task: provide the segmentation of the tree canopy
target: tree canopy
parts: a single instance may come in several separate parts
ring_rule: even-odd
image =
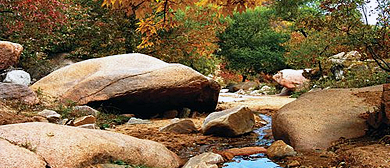
[[[242,13],[236,13],[232,18],[232,22],[223,33],[218,36],[220,40],[219,44],[221,50],[217,53],[227,61],[227,68],[236,71],[245,76],[250,75],[254,75],[262,72],[264,73],[271,74],[285,67],[283,55],[285,50],[281,44],[287,40],[288,35],[276,30],[271,25],[271,21],[272,11],[264,8],[257,8],[253,10],[248,10]]]
[[[138,48],[144,48],[155,44],[152,40],[158,38],[158,30],[167,30],[176,27],[181,23],[175,21],[174,17],[176,12],[180,10],[183,11],[188,7],[192,7],[196,6],[201,7],[207,7],[214,8],[218,15],[225,15],[232,14],[236,10],[240,12],[244,11],[248,8],[253,8],[261,5],[264,0],[104,0],[103,5],[109,7],[126,11],[128,15],[134,15],[140,20],[138,30],[143,34],[142,41]]]

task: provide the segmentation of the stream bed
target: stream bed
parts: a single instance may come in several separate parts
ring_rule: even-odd
[[[234,157],[232,162],[230,162],[223,164],[224,168],[274,168],[279,168],[280,166],[269,159],[267,158],[265,154],[259,153],[261,154],[256,154],[248,156],[238,156]],[[253,131],[257,134],[258,134],[258,138],[254,145],[256,146],[260,146],[267,147],[271,145],[274,140],[273,139],[263,138],[267,135],[266,130],[270,130],[271,128],[272,120],[270,116],[259,114],[260,117],[268,123],[264,126]]]

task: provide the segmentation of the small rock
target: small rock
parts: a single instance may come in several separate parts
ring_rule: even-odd
[[[74,126],[74,120],[73,119],[69,119],[65,118],[66,119],[63,119],[57,123],[60,125],[63,125]]]
[[[86,124],[77,126],[79,128],[93,129],[97,129],[96,128],[95,124]]]
[[[161,128],[160,131],[161,132],[169,132],[183,134],[187,134],[195,132],[197,132],[195,125],[192,120],[185,119],[187,120],[183,120],[177,121],[173,123]]]
[[[100,112],[88,106],[84,105],[85,106],[77,106],[73,107],[73,111],[72,113],[77,117],[85,116],[87,115],[91,115],[95,117],[97,117],[98,116]]]
[[[183,108],[180,113],[179,116],[179,118],[188,118],[189,117],[191,113],[191,109],[187,108]]]
[[[224,162],[224,160],[222,156],[221,155],[210,152],[206,152],[208,153],[204,153],[191,158],[190,159],[182,168],[218,168],[217,164],[220,163]]]
[[[301,165],[299,161],[295,160],[294,160],[288,164],[287,167],[297,167]]]
[[[192,118],[196,118],[198,116],[198,112],[197,111],[193,111],[190,117]]]
[[[47,120],[52,123],[58,123],[60,121],[61,117],[62,116],[55,111],[46,109],[40,112],[38,112],[38,115],[45,117],[46,117]]]
[[[11,66],[13,66],[18,62],[23,49],[22,45],[19,44],[6,41],[0,41],[0,69],[6,69]]]
[[[233,159],[234,156],[248,156],[253,154],[262,153],[266,153],[267,151],[268,150],[263,147],[246,147],[242,148],[234,148],[223,151],[221,154],[227,158],[229,160]]]
[[[37,104],[39,101],[36,94],[28,87],[24,85],[18,84],[4,83],[0,83],[0,99],[12,100],[16,100],[20,101],[25,104],[32,105]]]
[[[255,125],[255,121],[253,113],[249,108],[243,106],[239,106],[234,108],[229,109],[219,112],[214,112],[208,115],[203,123],[202,130],[205,135],[211,134],[221,136],[236,136],[244,134],[252,131]]]
[[[140,118],[138,118],[133,117],[129,119],[127,123],[128,124],[151,124],[152,122],[148,120],[138,119]]]
[[[31,82],[31,79],[30,74],[22,70],[11,70],[13,71],[9,71],[6,75],[6,77],[3,82],[6,83],[11,83],[24,85],[28,86]]]
[[[135,116],[134,114],[121,114],[121,116],[131,118]]]
[[[282,158],[288,156],[293,156],[297,154],[297,152],[290,146],[285,143],[281,140],[279,140],[275,142],[267,149],[267,156],[270,158]]]
[[[48,123],[49,122],[45,117],[41,116],[33,116],[33,121],[36,122],[44,122]]]
[[[163,114],[163,118],[169,119],[174,118],[177,116],[178,116],[179,112],[176,110],[168,110],[170,111],[165,111]]]
[[[229,91],[229,89],[222,89],[221,88],[220,93],[228,93]]]
[[[74,126],[78,126],[88,124],[95,124],[96,120],[96,119],[97,118],[92,115],[87,115],[89,116],[80,117],[82,118],[77,118],[74,122]]]

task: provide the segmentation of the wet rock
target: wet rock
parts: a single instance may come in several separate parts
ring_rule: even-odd
[[[37,114],[46,118],[49,122],[54,123],[58,123],[60,121],[61,117],[61,115],[57,113],[58,112],[51,110],[45,109],[42,111],[37,113]]]
[[[390,146],[388,145],[376,144],[372,145],[360,147],[358,147],[348,150],[341,154],[341,158],[340,159],[344,160],[349,167],[363,167],[390,168],[390,158],[389,160],[390,152]]]
[[[186,120],[181,120],[174,122],[173,123],[161,128],[160,131],[161,132],[169,132],[181,134],[187,134],[191,133],[196,132],[198,131],[194,124],[192,120],[184,119]]]
[[[208,115],[205,120],[202,126],[202,130],[205,135],[211,134],[221,136],[236,136],[244,134],[252,131],[254,127],[255,123],[253,112],[248,108],[243,106],[239,106],[234,108],[229,109],[219,112],[214,112]]]
[[[289,69],[285,69],[280,71],[272,77],[278,83],[284,87],[291,90],[296,89],[304,85],[305,82],[308,82],[308,79],[307,79],[301,74],[305,71],[303,70],[297,70]]]
[[[6,125],[0,126],[0,138],[21,146],[27,142],[34,150],[35,154],[42,158],[52,167],[86,167],[91,165],[109,163],[111,159],[121,160],[126,163],[133,165],[143,165],[149,167],[164,167],[175,168],[179,167],[180,160],[177,155],[170,151],[162,144],[148,140],[144,140],[121,134],[108,131],[84,129],[47,123],[33,122],[35,123],[27,123]],[[22,160],[24,158],[18,158]],[[31,165],[26,165],[30,167]]]
[[[130,125],[135,124],[149,124],[153,123],[149,120],[145,120],[133,117],[129,119],[127,123],[128,124],[132,124]]]
[[[360,117],[360,115],[380,104],[367,103],[365,96],[361,97],[356,96],[356,94],[363,93],[367,94],[378,95],[377,99],[380,99],[379,94],[382,90],[382,85],[356,89],[332,89],[310,92],[302,95],[296,100],[284,106],[272,116],[272,127],[273,135],[276,140],[282,140],[292,146],[297,150],[302,150],[325,149],[331,146],[331,142],[335,141],[342,137],[347,139],[360,137],[366,134],[367,127],[366,120]]]
[[[0,99],[12,100],[16,100],[21,102],[25,104],[32,105],[37,104],[39,101],[35,93],[30,89],[27,86],[19,84],[4,83],[0,83]]]
[[[176,110],[168,110],[170,111],[165,111],[163,114],[163,118],[167,119],[171,119],[176,117],[177,115],[178,117],[179,112]]]
[[[19,60],[21,54],[23,50],[23,47],[19,44],[6,41],[0,41],[0,70],[2,69],[6,69],[12,66],[16,65]]]
[[[73,114],[75,115],[73,116],[79,117],[89,115],[93,115],[91,116],[97,117],[100,113],[100,112],[88,106],[84,105],[85,106],[77,106],[73,107],[72,115]]]
[[[32,168],[30,167],[37,168],[44,168],[46,165],[45,161],[38,155],[26,148],[29,148],[29,142],[25,142],[24,146],[20,145],[20,146],[12,144],[6,140],[0,138],[0,144],[1,148],[0,153],[0,161],[1,165],[0,167],[9,168]]]
[[[294,148],[288,145],[284,142],[281,140],[279,140],[275,142],[267,149],[267,156],[270,158],[282,158],[288,156],[293,156],[297,154],[297,152],[295,152]]]
[[[74,124],[74,126],[77,126],[75,127],[87,124],[93,124],[93,126],[96,122],[96,117],[92,116],[94,115],[89,115],[87,116],[86,116],[75,119]]]
[[[24,85],[28,86],[31,82],[31,79],[30,74],[22,70],[14,70],[7,72],[6,76],[3,82],[6,83],[11,83]]]
[[[188,67],[180,64],[169,64],[155,58],[141,54],[126,54],[93,59],[80,62],[67,66],[53,72],[35,83],[30,87],[36,90],[39,88],[46,94],[66,100],[71,100],[79,104],[100,105],[114,107],[124,112],[134,113],[144,118],[153,116],[157,113],[161,114],[167,110],[185,107],[201,111],[210,112],[214,110],[217,104],[220,87],[216,82],[208,78]]]
[[[222,155],[229,160],[233,159],[233,157],[238,156],[248,156],[254,154],[262,153],[266,153],[267,151],[268,150],[263,147],[246,147],[242,148],[234,148],[226,150],[222,152],[221,151],[221,156]]]
[[[220,163],[224,162],[224,160],[222,156],[221,155],[210,152],[206,152],[208,153],[204,153],[191,158],[182,168],[218,168],[217,164]]]

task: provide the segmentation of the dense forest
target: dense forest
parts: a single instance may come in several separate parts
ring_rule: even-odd
[[[386,0],[376,0],[377,8],[369,10],[367,1],[361,0],[250,0],[246,1],[232,0],[202,0],[198,1],[186,0],[43,0],[0,0],[0,40],[16,42],[22,44],[24,48],[19,66],[30,72],[36,80],[49,73],[50,60],[65,52],[66,57],[75,60],[81,60],[119,54],[136,52],[151,55],[167,62],[177,62],[189,66],[205,75],[221,76],[226,83],[248,79],[261,79],[265,76],[286,68],[297,69],[309,68],[321,70],[322,76],[330,69],[326,62],[327,58],[340,52],[359,51],[362,55],[361,60],[373,60],[381,70],[375,70],[347,73],[344,81],[330,82],[340,87],[358,87],[386,82],[387,73],[390,69],[388,62],[390,50],[389,34],[390,2]],[[378,17],[375,25],[368,24],[368,16],[377,12]],[[323,84],[330,81],[322,81]]]

